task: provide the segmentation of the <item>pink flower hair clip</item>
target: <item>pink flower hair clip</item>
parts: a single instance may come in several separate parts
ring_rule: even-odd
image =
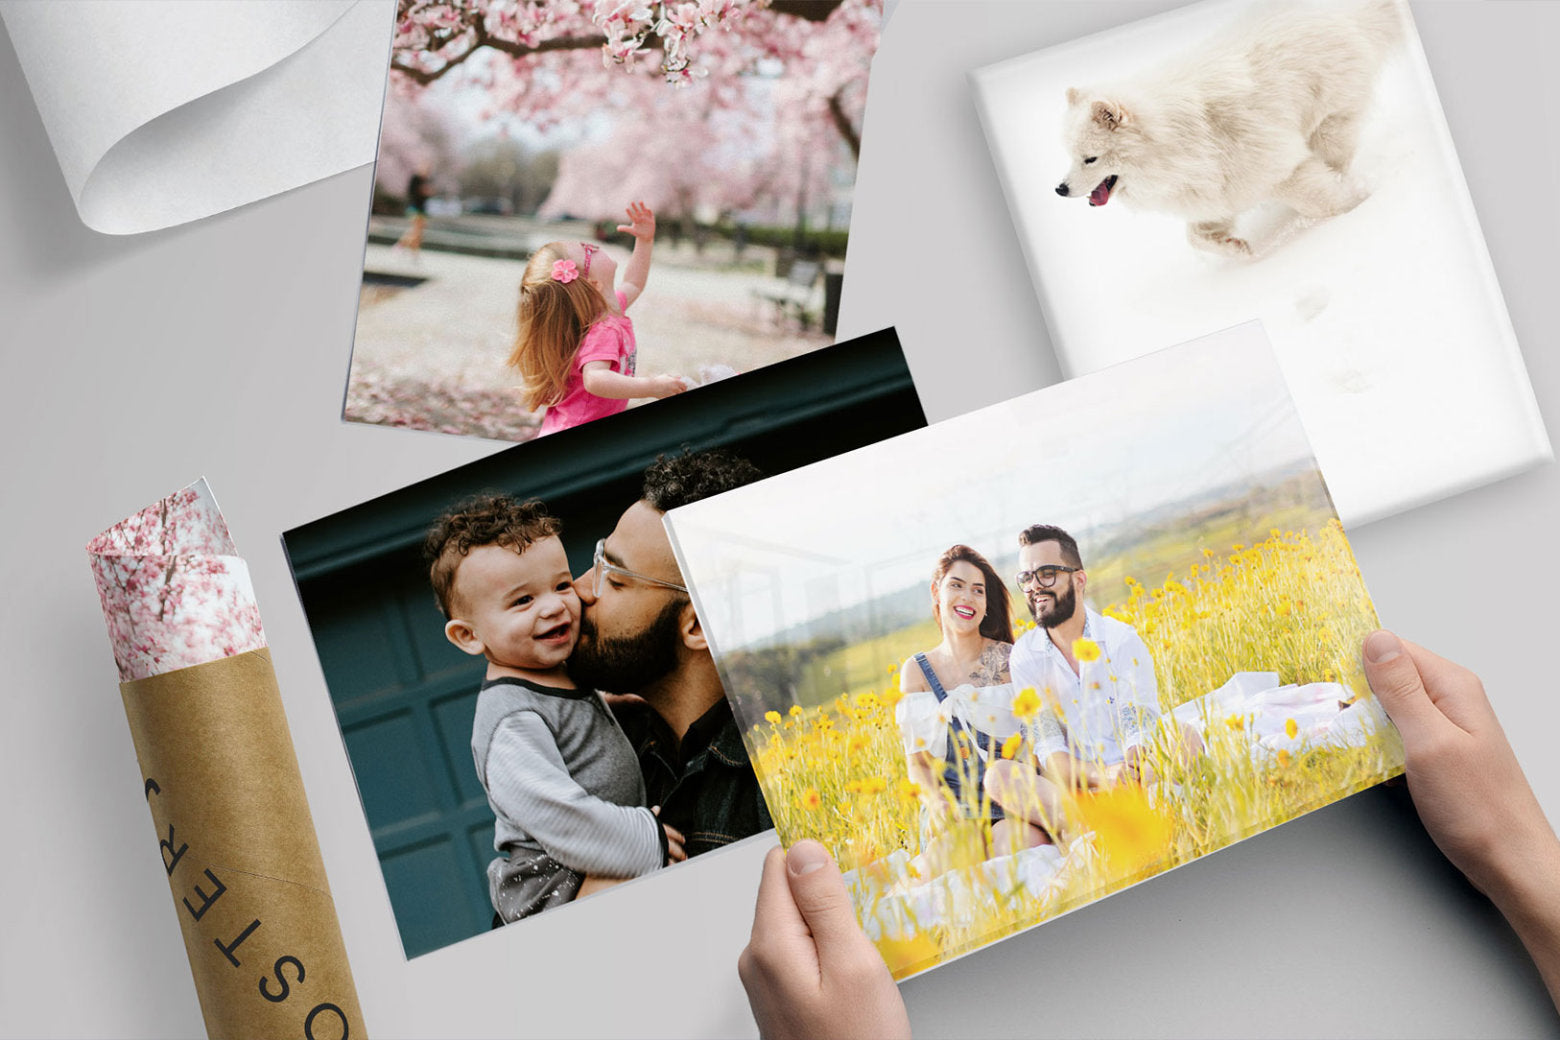
[[[552,267],[551,276],[553,280],[566,284],[575,280],[579,275],[576,264],[572,260],[566,259],[556,260]]]

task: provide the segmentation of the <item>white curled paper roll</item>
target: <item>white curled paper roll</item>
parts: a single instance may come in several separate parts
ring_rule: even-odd
[[[370,163],[375,153],[395,5],[387,0],[87,0],[64,4],[38,1],[0,4],[3,19],[81,219],[95,231],[128,235],[195,220]]]

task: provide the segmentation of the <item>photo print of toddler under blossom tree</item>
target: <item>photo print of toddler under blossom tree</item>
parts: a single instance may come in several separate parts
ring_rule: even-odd
[[[599,248],[617,270],[600,284],[604,315],[621,313],[633,323],[613,372],[640,380],[613,393],[639,402],[701,384],[823,347],[833,341],[868,77],[883,17],[882,0],[703,0],[669,3],[402,0],[398,7],[356,333],[344,411],[347,420],[518,441],[537,435],[545,412],[520,391],[533,375],[507,363],[517,344],[519,291],[527,261],[552,246],[564,249],[584,274],[583,250]],[[655,252],[640,286],[631,251]],[[648,225],[627,215],[637,202],[654,214]]]

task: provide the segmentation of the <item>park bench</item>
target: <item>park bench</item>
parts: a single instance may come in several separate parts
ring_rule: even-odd
[[[812,317],[811,308],[816,287],[823,272],[821,264],[817,261],[797,260],[791,264],[787,277],[770,286],[753,290],[754,297],[774,306],[777,319],[782,320],[788,316],[794,317],[804,329],[809,325]]]

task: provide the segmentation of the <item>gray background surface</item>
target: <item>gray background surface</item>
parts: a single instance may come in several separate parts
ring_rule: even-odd
[[[370,173],[365,168],[193,226],[122,240],[96,235],[78,221],[8,41],[0,42],[0,471],[5,507],[0,649],[6,680],[1,738],[0,1035],[193,1037],[203,1032],[82,547],[101,527],[205,473],[251,566],[369,1028],[377,1036],[743,1035],[755,1031],[733,965],[746,936],[765,837],[519,927],[405,962],[323,681],[279,545],[279,531],[498,449],[493,443],[343,424],[338,419],[352,329]],[[1560,1022],[1512,934],[1426,840],[1402,789],[1369,791],[903,985],[919,1035],[1549,1035]],[[966,70],[1174,6],[1166,2],[995,4],[904,0],[885,30],[867,115],[841,335],[896,324],[932,421],[1056,381],[1058,372],[966,86]],[[1560,818],[1560,701],[1551,671],[1560,483],[1553,465],[1353,532],[1354,546],[1385,623],[1481,673],[1547,813]],[[1414,3],[1416,18],[1533,382],[1552,430],[1560,407],[1556,288],[1560,276],[1560,3]],[[1459,401],[1445,401],[1447,423],[1459,422]]]

